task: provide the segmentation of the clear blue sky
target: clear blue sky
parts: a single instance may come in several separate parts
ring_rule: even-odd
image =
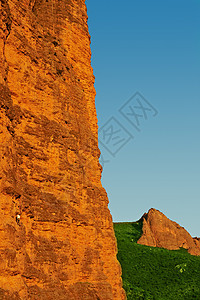
[[[145,0],[140,1],[130,0],[123,1],[113,0],[86,0],[89,17],[88,21],[91,38],[92,64],[96,78],[95,87],[97,92],[96,105],[98,118],[100,147],[103,159],[107,161],[104,165],[102,177],[102,184],[106,189],[110,202],[109,206],[114,221],[134,221],[140,218],[142,214],[152,207],[159,209],[171,219],[183,226],[194,236],[200,236],[200,0],[179,0],[153,1]]]

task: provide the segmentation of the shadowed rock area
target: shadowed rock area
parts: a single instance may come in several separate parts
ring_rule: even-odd
[[[139,244],[156,247],[165,248],[171,250],[176,250],[182,248],[187,249],[190,254],[195,255],[200,255],[200,238],[192,238],[190,234],[182,227],[176,223],[167,218],[163,213],[157,210],[152,208],[146,213],[142,216],[143,226],[143,233],[137,243]]]
[[[108,209],[108,201],[106,193],[101,184],[101,167],[99,163],[98,132],[95,105],[95,95],[93,71],[91,67],[90,37],[88,31],[85,1],[79,0],[0,0],[0,204],[0,299],[42,299],[97,300],[125,299],[121,281],[121,270],[116,257],[117,250],[111,215]]]

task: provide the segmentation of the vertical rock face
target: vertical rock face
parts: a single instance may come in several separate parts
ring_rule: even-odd
[[[91,66],[90,39],[88,32],[85,0],[0,0],[0,198],[0,299],[68,299],[72,300],[101,299],[125,299],[121,285],[120,268],[116,258],[116,245],[111,216],[107,206],[108,202],[106,193],[101,184],[101,167],[98,161],[99,156],[95,102],[94,78]],[[16,214],[20,215],[19,225],[16,221]]]
[[[183,248],[187,249],[190,254],[195,255],[200,255],[200,239],[196,238],[192,238],[191,236],[185,229],[175,222],[174,222],[167,218],[164,214],[159,211],[155,209],[150,209],[149,212],[144,214],[142,218],[143,224],[143,233],[141,237],[138,241],[138,244],[141,244],[149,246],[165,248],[171,250],[178,250],[179,248]]]

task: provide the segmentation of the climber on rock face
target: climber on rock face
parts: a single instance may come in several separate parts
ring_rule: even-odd
[[[16,221],[19,226],[20,218],[20,214],[17,214],[16,217]]]

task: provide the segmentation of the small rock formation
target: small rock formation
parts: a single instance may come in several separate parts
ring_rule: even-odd
[[[95,104],[94,78],[91,63],[90,40],[87,23],[87,12],[84,0],[0,0],[0,215],[0,299],[66,300],[98,300],[125,299],[121,278],[121,269],[116,257],[117,250],[111,215],[109,211],[107,195],[101,184],[101,167],[99,163],[98,132]]]
[[[196,238],[192,238],[190,234],[182,227],[175,222],[168,219],[163,213],[158,210],[152,208],[146,213],[142,216],[143,226],[143,233],[137,243],[140,244],[155,247],[165,248],[171,250],[176,250],[182,248],[187,249],[190,254],[195,255],[200,255],[200,239]]]

